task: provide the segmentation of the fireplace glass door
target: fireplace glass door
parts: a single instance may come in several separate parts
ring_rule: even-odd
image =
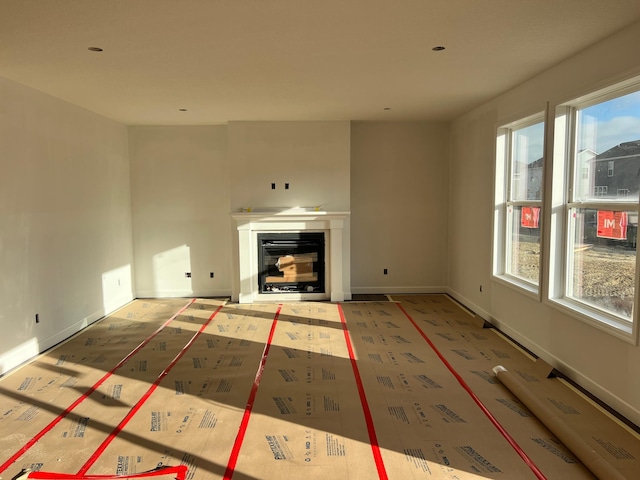
[[[304,232],[288,233],[258,233],[258,270],[259,292],[264,294],[279,293],[325,293],[325,241],[323,232]]]

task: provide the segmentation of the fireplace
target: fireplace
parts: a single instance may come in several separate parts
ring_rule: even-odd
[[[337,301],[351,300],[350,285],[350,269],[348,221],[349,212],[332,212],[295,208],[295,209],[243,211],[231,214],[237,224],[238,237],[238,260],[232,300],[241,303],[252,303],[258,301],[330,300]],[[264,253],[262,243],[265,238],[269,241]],[[262,266],[265,257],[270,257],[265,261],[270,265]],[[275,239],[279,244],[270,245]]]
[[[259,292],[263,294],[296,293],[325,293],[325,244],[323,232],[303,232],[289,233],[278,232],[274,233],[257,233],[258,261],[258,284]]]

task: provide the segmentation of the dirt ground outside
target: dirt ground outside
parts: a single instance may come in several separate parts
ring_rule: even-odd
[[[612,311],[627,317],[631,316],[633,305],[636,259],[635,250],[608,246],[587,245],[575,252],[574,260],[573,297],[601,308]],[[520,242],[518,252],[513,267],[520,277],[533,281],[537,281],[539,270],[540,244],[533,242]]]

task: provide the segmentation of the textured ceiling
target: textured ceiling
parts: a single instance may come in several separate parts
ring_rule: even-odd
[[[126,124],[213,124],[239,120],[449,120],[511,88],[640,18],[640,0],[165,0],[1,0],[0,5],[0,75]],[[431,51],[438,44],[447,47],[443,52]],[[103,52],[90,52],[88,47],[101,47]]]

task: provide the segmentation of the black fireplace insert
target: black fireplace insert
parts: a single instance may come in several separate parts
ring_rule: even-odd
[[[268,233],[258,233],[258,270],[259,292],[265,294],[288,293],[325,293],[325,237],[323,232],[296,232]]]

